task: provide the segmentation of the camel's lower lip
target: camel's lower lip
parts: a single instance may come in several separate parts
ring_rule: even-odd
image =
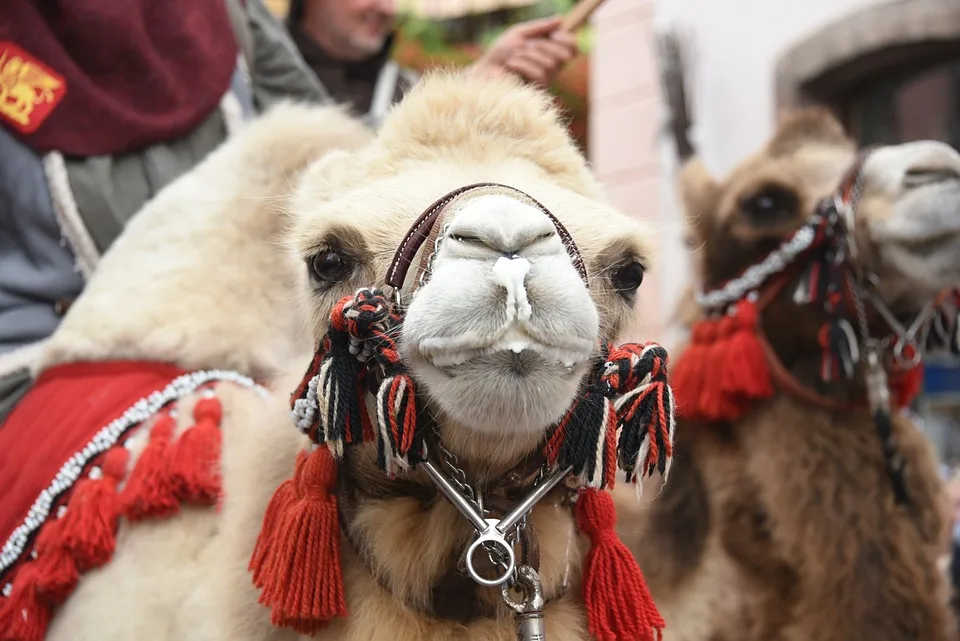
[[[502,341],[486,347],[451,350],[418,350],[423,359],[439,369],[449,369],[482,358],[498,354],[510,354],[519,355],[523,353],[532,353],[538,355],[542,359],[553,363],[562,368],[571,369],[591,358],[591,352],[582,351],[546,345],[529,341]]]
[[[498,350],[479,353],[468,359],[452,364],[439,364],[433,361],[424,361],[424,365],[450,379],[461,379],[475,382],[493,377],[502,384],[511,384],[524,385],[532,382],[574,378],[582,375],[585,359],[574,362],[552,359],[541,354],[530,350],[524,350],[518,353],[508,350]]]

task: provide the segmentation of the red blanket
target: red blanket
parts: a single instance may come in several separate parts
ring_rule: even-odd
[[[0,428],[0,488],[4,488],[2,505],[0,509],[0,541],[6,542],[16,526],[23,521],[36,498],[51,484],[62,465],[72,456],[83,449],[98,431],[140,399],[164,387],[184,371],[176,366],[158,363],[128,362],[82,363],[61,365],[43,372],[27,395],[20,401]]]
[[[253,382],[233,372],[214,371],[187,373],[177,366],[158,362],[116,362],[62,364],[45,371],[0,427],[0,488],[4,489],[0,515],[0,641],[35,641],[42,639],[55,607],[71,594],[83,572],[107,563],[113,554],[120,517],[132,520],[176,514],[182,501],[211,505],[219,498],[220,404],[212,390],[206,390],[193,407],[193,424],[176,434],[177,422],[169,410],[178,399],[224,379],[251,386]],[[124,442],[142,428],[149,436],[134,466]]]

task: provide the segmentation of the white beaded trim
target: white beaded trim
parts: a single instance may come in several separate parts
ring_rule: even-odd
[[[170,382],[165,388],[137,401],[120,416],[101,429],[81,451],[76,453],[63,465],[50,485],[40,493],[24,521],[13,532],[0,551],[0,574],[4,573],[16,563],[23,553],[30,536],[43,525],[49,515],[52,506],[56,499],[79,479],[85,466],[92,460],[115,445],[124,433],[151,417],[169,403],[192,393],[205,384],[216,381],[233,383],[245,388],[252,389],[262,395],[267,395],[267,390],[249,377],[234,371],[224,370],[203,370],[182,375]]]
[[[741,276],[728,282],[721,288],[705,293],[699,291],[696,295],[697,304],[706,309],[711,310],[723,308],[738,301],[761,285],[771,276],[782,271],[799,255],[811,246],[816,236],[815,225],[808,224],[800,229],[777,249],[770,253],[759,263],[748,267]]]

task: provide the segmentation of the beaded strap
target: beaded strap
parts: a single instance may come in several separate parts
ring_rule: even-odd
[[[816,229],[820,222],[819,217],[812,223],[800,228],[780,247],[769,254],[759,263],[749,267],[738,277],[727,282],[723,287],[707,292],[699,292],[696,296],[697,303],[702,307],[708,309],[721,309],[740,300],[750,292],[755,290],[773,275],[781,272],[801,254],[810,248],[817,236]]]
[[[203,370],[182,375],[170,382],[165,388],[137,401],[120,416],[102,428],[80,451],[76,453],[62,466],[49,486],[40,493],[24,520],[13,532],[0,551],[0,576],[17,563],[32,535],[39,530],[47,519],[56,500],[79,480],[85,467],[94,459],[116,445],[125,434],[157,413],[168,404],[192,393],[210,382],[230,382],[263,395],[268,391],[249,377],[231,370]]]

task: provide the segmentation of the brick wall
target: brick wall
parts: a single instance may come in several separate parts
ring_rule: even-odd
[[[608,0],[592,18],[595,30],[594,47],[591,56],[590,91],[590,159],[597,176],[604,184],[614,204],[632,216],[650,221],[655,228],[662,228],[660,197],[660,154],[658,142],[659,116],[659,82],[655,55],[653,15],[654,0]],[[662,278],[654,271],[641,286],[638,309],[642,310],[638,324],[627,331],[629,338],[662,339],[665,329],[666,314],[662,304]]]

